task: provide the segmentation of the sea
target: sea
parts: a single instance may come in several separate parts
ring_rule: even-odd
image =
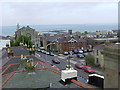
[[[72,30],[74,32],[82,32],[86,31],[89,32],[102,31],[107,30],[105,31],[118,30],[118,25],[116,24],[66,24],[64,25],[29,25],[30,27],[41,33],[49,33],[54,30],[62,30],[66,32],[69,30]],[[4,36],[8,36],[9,34],[9,36],[14,35],[16,30],[16,26],[0,26],[0,33],[1,31],[0,35]],[[20,25],[20,28],[24,26],[28,26],[26,25]]]

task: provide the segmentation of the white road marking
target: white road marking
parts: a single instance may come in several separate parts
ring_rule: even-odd
[[[76,64],[78,62],[71,60],[70,59],[70,63]]]

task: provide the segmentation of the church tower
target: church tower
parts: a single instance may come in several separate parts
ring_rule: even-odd
[[[16,30],[18,31],[20,27],[19,23],[18,25],[17,23],[17,29]]]

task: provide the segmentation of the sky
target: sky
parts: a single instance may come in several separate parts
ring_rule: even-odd
[[[12,2],[6,3],[8,2],[3,2],[1,6],[0,12],[2,16],[2,23],[1,22],[0,25],[5,26],[14,26],[18,23],[22,25],[41,25],[66,24],[117,24],[118,22],[118,3],[116,2]]]

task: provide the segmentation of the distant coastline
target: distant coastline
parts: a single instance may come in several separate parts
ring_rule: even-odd
[[[86,31],[90,32],[94,32],[100,30],[100,31],[105,30],[109,31],[110,30],[117,30],[118,29],[118,25],[116,24],[103,24],[105,25],[101,24],[100,25],[98,24],[66,24],[64,25],[29,25],[29,26],[37,31],[42,32],[40,33],[45,33],[45,31],[58,30],[63,30],[68,31],[66,30],[72,29],[74,33],[75,32],[78,32],[76,31],[82,32]],[[5,36],[10,35],[11,36],[12,34],[13,36],[16,30],[16,26],[0,26],[0,31],[2,31],[2,34],[0,35]],[[20,28],[24,26],[28,26],[26,25],[20,25]]]

